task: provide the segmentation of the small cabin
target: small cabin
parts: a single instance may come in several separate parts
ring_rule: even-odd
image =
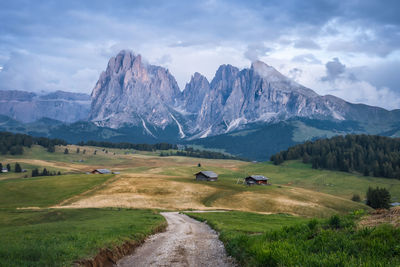
[[[266,177],[261,175],[252,175],[245,178],[245,181],[247,185],[267,185],[268,183],[269,178]]]
[[[218,176],[215,172],[211,171],[202,171],[195,174],[196,178],[196,180],[201,181],[217,181],[218,177]]]
[[[7,173],[8,171],[8,169],[6,168],[4,168],[0,171],[3,173]]]
[[[96,169],[90,172],[93,174],[111,174],[111,171],[107,169]]]

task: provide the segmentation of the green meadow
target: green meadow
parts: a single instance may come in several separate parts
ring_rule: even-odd
[[[199,221],[205,221],[213,228],[220,233],[220,238],[223,242],[228,254],[234,257],[241,266],[350,266],[400,266],[400,229],[389,225],[382,225],[372,228],[359,228],[356,223],[364,213],[359,211],[352,214],[341,216],[334,215],[327,219],[304,219],[283,214],[263,215],[240,212],[202,213],[186,213]]]
[[[156,212],[150,210],[108,209],[64,209],[20,210],[0,209],[0,266],[72,266],[76,260],[87,259],[95,256],[101,248],[108,248],[112,249],[127,242],[142,242],[145,237],[157,230],[165,227],[165,219]]]
[[[400,199],[400,180],[361,176],[357,174],[313,169],[309,166],[297,161],[290,161],[278,166],[268,163],[254,163],[232,160],[216,160],[173,156],[169,157],[159,157],[159,152],[134,152],[128,150],[82,147],[68,146],[69,153],[64,155],[65,147],[58,146],[53,154],[38,146],[34,146],[18,156],[0,155],[0,161],[4,164],[10,163],[13,169],[16,161],[29,172],[0,174],[0,233],[2,240],[0,247],[0,266],[69,266],[78,260],[93,258],[102,248],[114,248],[126,242],[140,242],[148,235],[165,227],[165,219],[158,214],[158,210],[217,209],[234,210],[230,212],[212,213],[193,213],[189,215],[209,224],[218,231],[229,253],[237,258],[243,266],[292,266],[296,259],[303,266],[328,266],[332,262],[339,266],[345,261],[357,266],[357,261],[367,266],[376,264],[381,260],[383,266],[398,263],[397,254],[390,254],[385,248],[377,247],[381,239],[372,236],[375,232],[366,232],[366,237],[352,224],[332,230],[326,220],[336,213],[344,216],[356,210],[371,210],[362,202],[354,202],[350,200],[353,194],[359,194],[363,200],[368,186],[388,188],[394,202]],[[319,243],[310,243],[307,238],[309,234],[316,237],[311,240],[323,240],[333,247],[329,240],[335,240],[350,250],[312,251]],[[253,174],[260,174],[270,178],[271,185],[250,187],[240,183],[244,177]],[[213,170],[219,174],[218,182],[202,182],[194,180],[194,173],[202,170]],[[33,168],[61,171],[62,175],[52,176],[30,177]],[[96,168],[106,168],[121,172],[116,175],[93,175],[84,173]],[[368,257],[369,250],[357,250],[355,244],[374,247],[381,254]],[[398,242],[396,230],[379,228],[376,233],[393,236]],[[315,217],[320,218],[315,229],[306,228]],[[394,260],[382,260],[381,255],[392,256]],[[354,251],[359,251],[361,256],[355,256]]]

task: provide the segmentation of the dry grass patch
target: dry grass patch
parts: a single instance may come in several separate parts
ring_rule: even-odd
[[[192,208],[199,209],[207,208],[200,202],[204,197],[215,192],[215,189],[206,185],[199,185],[186,183],[182,183],[174,181],[169,176],[152,174],[146,174],[129,174],[121,175],[119,179],[110,183],[107,187],[99,190],[93,195],[88,196],[68,205],[62,206],[65,207],[119,207],[142,208],[173,209],[188,209]]]
[[[381,209],[372,211],[370,214],[362,218],[362,219],[359,223],[360,228],[361,227],[375,227],[381,224],[390,224],[396,227],[400,227],[400,207],[394,207],[389,210]]]
[[[230,209],[254,212],[271,213],[284,213],[311,217],[315,216],[320,217],[328,216],[340,212],[344,212],[362,208],[365,206],[354,202],[330,195],[299,188],[294,188],[282,187],[282,188],[273,189],[263,192],[243,192],[217,199],[214,203],[216,206]]]

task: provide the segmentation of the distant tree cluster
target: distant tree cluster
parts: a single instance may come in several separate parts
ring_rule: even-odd
[[[329,139],[323,139],[294,146],[285,151],[275,154],[270,158],[276,166],[287,160],[301,159],[305,163],[311,163],[313,168],[317,169],[321,168],[333,170],[338,170],[347,172],[356,171],[362,173],[366,176],[371,176],[393,178],[400,179],[400,138],[393,138],[369,135],[346,135],[345,137],[341,136],[337,136]]]
[[[67,145],[66,141],[58,139],[51,139],[43,137],[33,137],[28,135],[22,134],[15,134],[7,132],[0,132],[0,153],[4,155],[8,153],[12,155],[19,155],[23,154],[23,147],[27,147],[29,148],[34,144],[36,144],[45,147],[50,153],[55,151],[54,145]]]
[[[37,169],[39,168],[36,168],[32,170],[32,177],[43,176],[50,176],[61,175],[61,173],[59,170],[58,172],[52,171],[48,171],[45,167],[41,172]]]
[[[387,189],[378,187],[374,189],[370,187],[369,186],[367,193],[367,200],[366,204],[371,207],[375,209],[379,209],[383,208],[386,209],[390,208],[390,204],[391,198],[390,194]]]
[[[0,164],[0,172],[1,174],[1,170],[6,169],[9,173],[11,170],[11,165],[10,164],[6,164],[5,168],[1,162]],[[18,162],[17,164],[19,165]]]
[[[183,150],[179,150],[175,152],[175,153],[171,151],[169,152],[162,152],[161,151],[160,156],[179,156],[194,157],[198,158],[219,159],[240,159],[240,158],[226,154],[218,152],[194,149],[190,147],[187,147]]]
[[[133,149],[141,151],[147,151],[162,150],[177,149],[177,145],[173,144],[166,143],[148,144],[136,144],[125,142],[119,143],[115,143],[103,141],[89,141],[85,142],[81,141],[76,145],[83,146],[90,146],[105,147],[109,148],[128,149]]]

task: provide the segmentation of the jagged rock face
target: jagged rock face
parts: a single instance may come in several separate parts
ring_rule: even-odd
[[[330,101],[325,101],[313,91],[298,84],[287,78],[271,67],[259,61],[253,63],[250,69],[245,69],[241,71],[234,67],[227,65],[221,66],[211,84],[211,92],[206,96],[196,124],[197,126],[196,131],[201,131],[200,137],[212,134],[227,132],[238,128],[249,123],[262,121],[266,122],[286,119],[292,117],[326,117],[342,119],[341,115],[335,113],[331,110],[329,105]]]
[[[200,110],[203,104],[204,97],[210,92],[210,85],[206,77],[196,72],[191,78],[190,82],[186,84],[185,88],[183,92],[183,109],[188,112],[197,114]]]
[[[126,125],[142,125],[145,129],[147,124],[155,125],[162,128],[167,125],[175,122],[169,111],[171,107],[176,106],[181,96],[179,88],[173,76],[164,68],[143,63],[140,55],[135,56],[133,53],[126,51],[121,51],[117,56],[110,59],[106,71],[101,74],[100,78],[92,92],[92,103],[90,119],[100,125],[116,128]]]
[[[33,93],[21,91],[9,90],[11,91],[0,91],[0,114],[5,115],[21,122],[32,122],[40,119],[44,117],[57,120],[64,122],[75,122],[81,120],[87,120],[90,109],[90,96],[84,94],[59,91],[52,93],[40,96]]]
[[[266,123],[279,121],[294,117],[298,117],[337,120],[344,120],[349,119],[359,121],[373,119],[377,121],[382,117],[392,121],[400,121],[400,112],[390,112],[383,109],[364,105],[355,105],[333,96],[320,96],[313,91],[289,79],[270,66],[260,61],[253,62],[251,68],[242,70],[230,65],[221,65],[210,84],[200,73],[195,73],[181,94],[174,77],[164,68],[143,63],[140,56],[136,56],[129,52],[123,51],[110,60],[106,71],[102,73],[92,93],[92,106],[90,119],[100,125],[117,128],[127,124],[142,127],[148,134],[152,135],[148,127],[164,128],[169,125],[175,125],[179,131],[180,138],[199,138],[228,132],[238,129],[244,128],[253,123]]]

